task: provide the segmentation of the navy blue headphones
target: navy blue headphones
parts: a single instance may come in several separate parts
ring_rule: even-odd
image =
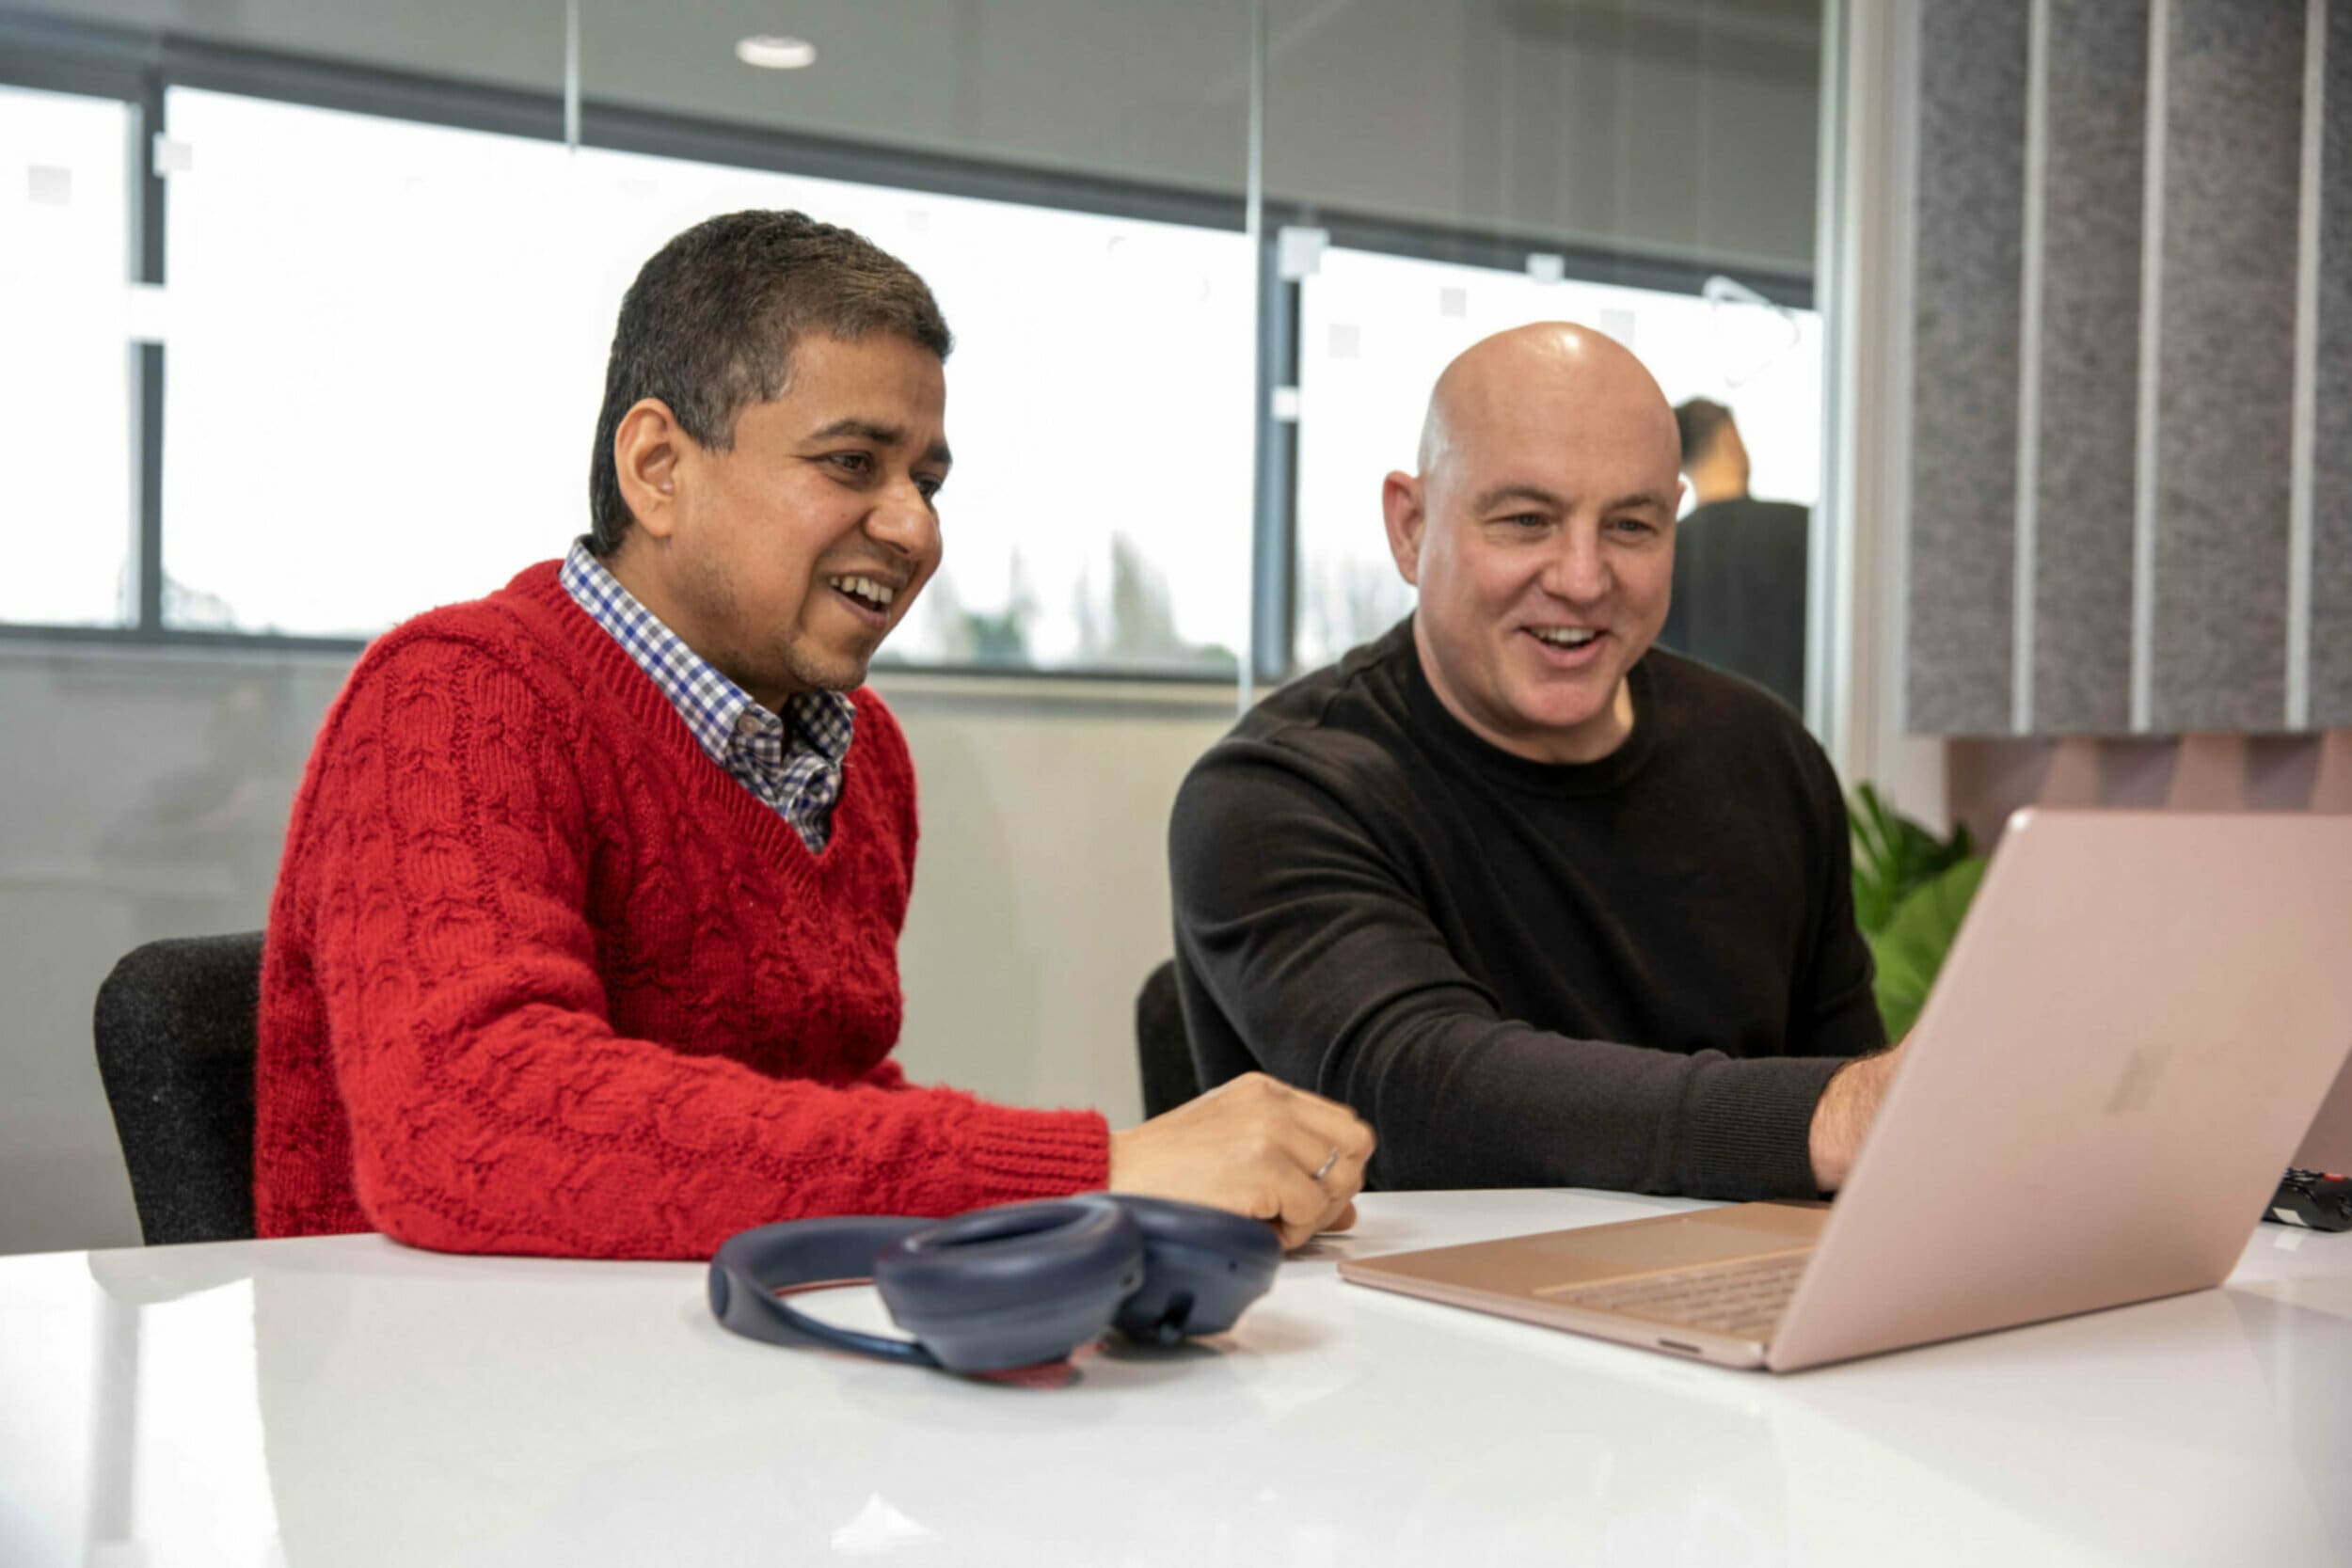
[[[723,1327],[767,1343],[820,1347],[958,1372],[999,1370],[1059,1360],[1114,1327],[1131,1339],[1157,1345],[1226,1330],[1269,1287],[1281,1256],[1279,1239],[1269,1226],[1246,1216],[1179,1201],[1099,1193],[981,1210],[946,1221],[891,1217],[830,1218],[769,1225],[731,1236],[712,1259],[707,1281],[711,1309]],[[872,1278],[895,1322],[916,1338],[907,1341],[838,1328],[807,1317],[776,1295],[778,1289]]]

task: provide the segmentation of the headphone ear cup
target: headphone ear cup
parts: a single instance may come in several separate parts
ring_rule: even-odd
[[[1274,1230],[1263,1222],[1228,1212],[1175,1200],[1120,1195],[1108,1195],[1137,1225],[1144,1242],[1145,1281],[1120,1307],[1114,1325],[1127,1338],[1145,1343],[1169,1345],[1186,1338],[1225,1332],[1271,1286],[1282,1254]]]
[[[904,1237],[883,1248],[873,1263],[874,1283],[895,1321],[949,1370],[965,1372],[998,1370],[1060,1360],[1105,1333],[1120,1304],[1145,1281],[1144,1244],[1136,1221],[1106,1198],[1091,1195],[1075,1198],[1015,1204],[973,1212]]]

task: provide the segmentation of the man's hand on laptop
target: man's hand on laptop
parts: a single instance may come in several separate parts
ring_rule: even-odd
[[[1890,1050],[1856,1059],[1838,1070],[1830,1080],[1817,1106],[1810,1128],[1810,1156],[1817,1188],[1831,1193],[1843,1186],[1903,1053],[1901,1044]]]
[[[1276,1227],[1285,1249],[1300,1246],[1320,1230],[1346,1230],[1355,1221],[1352,1199],[1360,1189],[1375,1140],[1371,1129],[1345,1107],[1255,1071],[1236,1078],[1156,1118],[1110,1135],[1108,1189],[1192,1201],[1262,1218]]]

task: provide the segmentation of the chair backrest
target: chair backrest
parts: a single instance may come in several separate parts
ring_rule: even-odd
[[[1185,1031],[1172,959],[1162,963],[1149,975],[1138,995],[1136,1005],[1136,1036],[1144,1107],[1147,1117],[1157,1117],[1197,1097],[1201,1092]]]
[[[252,1160],[255,1115],[253,1081],[262,938],[261,932],[152,942],[122,958],[98,990],[93,1036],[100,1070],[121,1146],[144,1237],[149,1244],[242,1239],[253,1236]]]

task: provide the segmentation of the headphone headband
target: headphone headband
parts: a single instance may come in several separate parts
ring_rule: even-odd
[[[835,1327],[803,1314],[775,1293],[825,1282],[866,1280],[872,1276],[876,1257],[885,1245],[934,1224],[924,1219],[860,1215],[782,1223],[741,1231],[725,1241],[711,1260],[707,1284],[712,1312],[721,1323],[738,1334],[772,1344],[826,1348],[915,1365],[938,1367],[938,1360],[917,1343]]]
[[[1280,1256],[1272,1229],[1246,1217],[1176,1201],[1089,1194],[977,1211],[948,1221],[877,1216],[819,1219],[759,1227],[730,1238],[712,1259],[708,1278],[710,1307],[723,1327],[764,1342],[832,1349],[885,1360],[959,1371],[993,1370],[1059,1360],[1113,1326],[1139,1341],[1168,1344],[1193,1334],[1221,1333],[1269,1286]],[[899,1339],[840,1328],[811,1318],[777,1296],[777,1291],[872,1277],[895,1321],[917,1338]]]

